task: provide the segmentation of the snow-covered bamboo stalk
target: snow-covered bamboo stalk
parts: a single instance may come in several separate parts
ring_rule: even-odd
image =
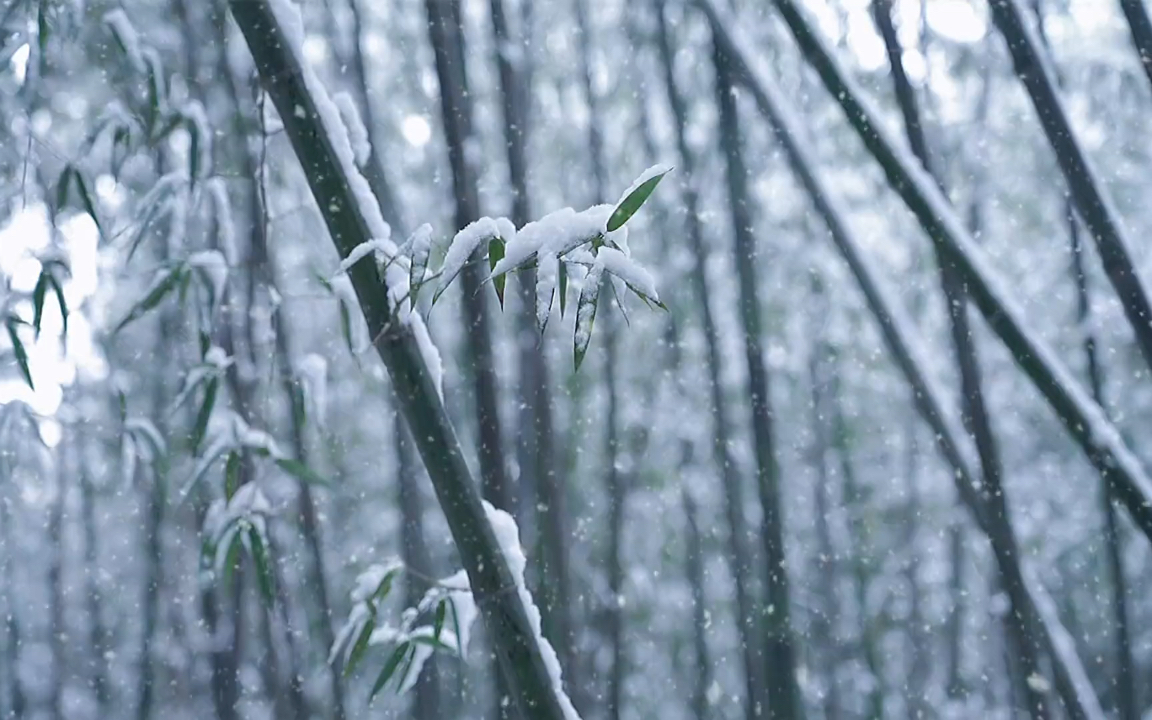
[[[523,717],[547,720],[572,720],[561,704],[552,673],[541,653],[539,641],[520,594],[506,591],[517,586],[483,506],[473,478],[418,339],[414,314],[403,316],[391,297],[389,283],[374,263],[361,262],[347,271],[378,353],[391,374],[401,412],[408,423],[439,499],[500,662],[510,680],[512,697]],[[356,166],[347,162],[335,132],[340,117],[300,55],[298,14],[282,0],[231,0],[229,6],[251,52],[264,89],[273,101],[334,243],[343,257],[376,236],[370,229],[379,218],[379,210]]]
[[[962,433],[947,411],[942,391],[929,375],[923,349],[899,305],[894,301],[843,219],[848,215],[827,190],[807,149],[798,142],[800,125],[784,101],[784,95],[768,74],[759,72],[745,59],[748,55],[743,42],[722,24],[724,16],[707,0],[699,0],[711,20],[716,39],[741,71],[750,93],[784,149],[792,167],[828,228],[833,240],[853,272],[880,327],[884,339],[912,389],[918,408],[933,430],[941,453],[952,468],[959,495],[991,542],[996,559],[1016,611],[1026,625],[1041,636],[1034,639],[1051,656],[1057,684],[1072,716],[1080,718],[1100,718],[1104,716],[1078,657],[1060,641],[1067,634],[1052,615],[1044,613],[1037,597],[1046,597],[1042,587],[1030,575],[1010,533],[995,524],[989,514],[987,501],[975,490],[978,477],[969,459],[972,455]]]
[[[840,103],[855,131],[881,166],[888,179],[931,238],[962,275],[971,297],[988,323],[1094,465],[1113,488],[1140,530],[1152,540],[1152,483],[1142,465],[1094,401],[1047,345],[1026,328],[1024,315],[989,262],[983,250],[976,245],[955,210],[922,168],[879,122],[879,114],[840,65],[825,42],[808,23],[793,0],[775,0],[808,62],[814,67],[832,96]],[[749,64],[751,56],[742,40],[734,38],[713,0],[697,0],[698,5],[711,14],[724,35],[730,38],[731,49]]]
[[[992,0],[989,4],[993,20],[1003,36],[1012,57],[1015,71],[1030,95],[1038,117],[1067,183],[1069,193],[1096,243],[1104,270],[1118,296],[1148,366],[1152,369],[1152,301],[1132,259],[1120,216],[1074,131],[1058,91],[1053,71],[1042,51],[1035,30],[1026,20],[1017,0]]]

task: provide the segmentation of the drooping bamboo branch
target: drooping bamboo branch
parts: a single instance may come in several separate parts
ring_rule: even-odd
[[[348,271],[375,346],[391,376],[400,408],[423,459],[456,544],[484,621],[494,641],[497,657],[509,680],[514,702],[525,719],[565,720],[565,715],[518,592],[507,592],[515,583],[484,510],[479,493],[410,322],[394,313],[385,279],[372,263],[357,263]],[[273,100],[332,239],[343,257],[373,237],[369,218],[371,198],[356,190],[367,183],[354,183],[352,172],[340,159],[306,76],[299,53],[269,0],[230,0],[230,7],[251,52],[264,89]]]

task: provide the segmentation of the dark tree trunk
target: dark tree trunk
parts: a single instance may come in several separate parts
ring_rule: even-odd
[[[867,502],[856,472],[849,440],[852,435],[841,390],[839,361],[830,347],[827,351],[830,355],[829,386],[832,444],[837,456],[844,494],[843,503],[848,516],[848,526],[853,547],[848,553],[848,560],[852,568],[856,604],[858,613],[860,653],[874,684],[868,692],[866,705],[869,718],[880,718],[884,716],[884,665],[875,621],[869,614],[868,592],[874,573],[875,549],[871,531],[861,517],[867,509]]]
[[[938,389],[928,382],[925,361],[913,341],[909,323],[882,285],[843,220],[845,214],[827,191],[805,149],[798,141],[800,127],[783,100],[783,95],[769,76],[754,71],[744,59],[748,52],[723,25],[720,12],[710,0],[698,0],[712,22],[714,38],[724,43],[724,51],[738,61],[746,85],[784,148],[794,170],[829,229],[832,239],[852,270],[881,329],[883,337],[913,390],[913,399],[935,433],[936,445],[953,469],[957,491],[979,525],[988,536],[1013,609],[1013,627],[1021,633],[1020,643],[1032,632],[1035,642],[1051,656],[1057,687],[1071,716],[1081,718],[1101,715],[1097,698],[1044,587],[1026,573],[1007,519],[1004,493],[987,498],[979,492],[959,434],[942,411],[943,402]],[[804,22],[791,0],[776,0],[796,36],[804,38],[804,47],[818,60],[822,78],[846,91],[836,97],[844,102],[850,88],[819,39]],[[886,142],[877,143],[878,133],[867,110],[857,102],[854,121],[867,122],[874,130],[864,136],[892,155],[893,162],[884,167],[903,169],[917,186],[917,192],[936,198],[934,210],[951,218],[947,228],[955,241],[964,232],[934,185],[911,173]],[[1072,379],[1064,375],[1053,386],[1074,395]],[[991,323],[1010,315],[1002,305],[1000,316],[985,313]],[[1092,445],[1095,441],[1081,427],[1079,435]],[[974,272],[972,285],[985,278]],[[1039,691],[1044,682],[1028,683]],[[1081,409],[1078,398],[1072,405]],[[1118,438],[1108,438],[1117,446]]]
[[[12,530],[12,516],[10,512],[10,494],[12,485],[9,477],[0,477],[0,538],[4,550],[0,555],[0,596],[3,600],[5,638],[4,663],[0,667],[2,686],[7,695],[7,706],[2,708],[10,717],[20,720],[24,717],[27,704],[23,686],[18,671],[21,659],[22,632],[16,600],[13,564],[15,534]]]
[[[626,672],[626,653],[623,644],[623,570],[622,543],[625,494],[624,480],[617,467],[619,451],[617,435],[620,430],[618,423],[619,391],[617,374],[619,343],[618,324],[610,306],[608,312],[602,315],[604,354],[603,378],[606,386],[607,408],[604,431],[604,456],[605,490],[608,501],[608,550],[607,569],[610,599],[606,612],[609,645],[612,659],[612,668],[608,678],[606,714],[609,720],[619,720],[622,714],[623,690]],[[592,82],[592,28],[589,22],[587,0],[573,0],[577,26],[581,84],[589,112],[587,140],[592,179],[592,204],[605,203],[608,178],[605,163],[602,109]],[[609,280],[602,282],[601,295],[612,294]]]
[[[1089,159],[1076,137],[1060,98],[1049,64],[1043,56],[1033,30],[1028,24],[1016,0],[992,0],[989,4],[993,20],[1006,40],[1017,74],[1030,94],[1039,119],[1067,182],[1069,193],[1096,243],[1104,270],[1117,294],[1147,365],[1152,369],[1152,302],[1130,255],[1130,243],[1126,237],[1118,214]]]
[[[63,576],[65,548],[63,533],[63,521],[67,499],[67,489],[71,484],[71,468],[68,461],[71,449],[61,444],[56,451],[56,494],[51,503],[46,531],[51,550],[48,561],[47,581],[49,588],[49,642],[52,658],[52,668],[49,689],[49,713],[54,720],[65,720],[63,697],[70,664],[69,657],[64,644],[67,631],[65,619],[65,593]]]
[[[423,539],[423,510],[419,484],[419,469],[412,456],[411,442],[400,416],[396,414],[394,422],[395,448],[398,460],[398,500],[402,518],[401,539],[402,559],[406,567],[414,568],[426,574],[431,568],[431,559]],[[443,715],[440,701],[438,665],[434,656],[428,659],[415,687],[411,711],[412,720],[436,720]],[[405,607],[416,607],[428,589],[415,574],[407,574],[405,584]]]
[[[467,145],[473,141],[472,102],[468,87],[465,68],[463,29],[459,22],[460,0],[425,0],[429,37],[435,58],[436,71],[439,82],[442,125],[447,142],[455,206],[454,223],[459,230],[481,216],[475,171],[468,156]],[[487,294],[481,292],[484,273],[479,263],[468,262],[461,273],[462,310],[476,412],[478,448],[484,497],[504,510],[513,510],[512,497],[503,460],[503,444],[498,412],[497,385],[492,356],[490,323],[488,315]]]
[[[506,592],[514,582],[458,442],[409,323],[395,322],[386,284],[371,263],[360,263],[349,270],[371,337],[378,338],[375,345],[392,378],[400,407],[423,459],[470,580],[470,584],[496,650],[497,658],[508,677],[513,700],[522,717],[543,720],[564,720],[564,711],[530,626],[526,609],[518,594]],[[263,85],[273,99],[331,237],[342,256],[374,236],[370,228],[372,207],[351,189],[356,172],[340,163],[300,64],[301,60],[266,0],[231,0],[230,7],[251,52]]]
[[[521,377],[518,389],[521,409],[519,416],[520,430],[517,440],[520,485],[511,497],[533,497],[533,503],[512,502],[523,527],[536,506],[542,504],[548,509],[541,527],[543,576],[548,577],[547,566],[567,567],[567,559],[562,548],[566,518],[560,517],[566,504],[550,502],[544,498],[562,498],[564,484],[556,464],[552,405],[549,387],[549,369],[535,326],[534,299],[535,269],[522,270],[517,283],[522,312],[515,318]],[[505,145],[511,192],[511,220],[518,229],[531,221],[531,200],[528,187],[527,140],[529,121],[527,63],[514,64],[509,50],[517,45],[502,0],[490,0],[489,4],[501,91]],[[498,701],[508,692],[498,676],[496,717],[507,717],[508,705]],[[521,46],[527,45],[528,24],[523,22]],[[526,12],[532,0],[521,0]]]
[[[1108,599],[1115,644],[1115,690],[1117,710],[1121,720],[1136,720],[1139,716],[1138,696],[1135,688],[1129,619],[1126,602],[1127,588],[1122,559],[1122,546],[1112,488],[1107,481],[1101,484],[1101,507],[1104,523],[1103,544],[1111,586]],[[1102,367],[1098,357],[1092,322],[1092,310],[1084,247],[1075,206],[1066,193],[1064,199],[1064,214],[1068,231],[1072,262],[1070,267],[1077,296],[1076,327],[1082,335],[1087,381],[1093,397],[1103,412],[1107,415],[1107,404]],[[1146,52],[1151,46],[1143,44],[1152,40],[1152,29],[1141,1],[1120,0],[1141,56],[1142,64],[1152,79],[1152,67]],[[1051,52],[1040,0],[1033,0],[1033,9],[1042,46],[1051,59]],[[1064,81],[1057,70],[1055,79],[1061,87]]]
[[[836,586],[841,552],[834,542],[829,522],[835,504],[828,467],[828,456],[832,445],[829,441],[827,390],[828,380],[825,360],[829,354],[824,341],[820,341],[812,348],[808,366],[812,417],[810,421],[812,439],[810,461],[816,472],[815,503],[816,545],[815,582],[820,603],[813,610],[813,652],[825,685],[822,707],[825,720],[836,720],[842,713],[837,672],[842,651],[840,639],[835,624],[842,614]],[[813,324],[823,321],[827,303],[821,303],[813,317]],[[823,295],[818,276],[813,276],[814,298]]]
[[[103,623],[103,600],[98,573],[100,552],[97,539],[96,496],[88,463],[82,454],[79,470],[79,479],[81,491],[81,508],[84,543],[84,559],[85,563],[84,580],[85,609],[88,615],[91,662],[89,676],[100,716],[107,717],[111,698],[108,680],[108,665],[106,654],[110,648],[108,633]],[[82,447],[80,453],[86,452],[86,448]]]
[[[1137,51],[1141,65],[1152,84],[1152,23],[1145,8],[1143,0],[1119,0],[1120,5],[1127,20],[1134,46]]]
[[[801,696],[796,680],[795,651],[792,635],[789,588],[784,541],[784,519],[781,511],[779,470],[776,454],[768,373],[760,345],[762,328],[756,263],[757,251],[747,191],[748,172],[745,167],[734,90],[736,82],[731,61],[719,45],[713,45],[721,149],[725,159],[727,188],[734,235],[739,294],[739,306],[747,373],[758,490],[762,513],[760,532],[763,550],[766,613],[762,621],[764,653],[763,681],[767,690],[766,717],[783,720],[795,720],[803,715]]]
[[[808,62],[814,67],[829,93],[840,104],[856,133],[880,164],[892,188],[899,194],[931,239],[957,267],[973,301],[991,327],[1095,467],[1115,491],[1141,532],[1152,539],[1152,482],[1123,439],[1053,353],[1026,329],[1023,316],[945,197],[900,150],[875,117],[875,113],[822,40],[805,19],[794,0],[774,0]],[[697,4],[719,18],[713,0],[697,0]]]
[[[975,441],[984,483],[983,499],[990,504],[990,517],[1001,527],[997,530],[1007,538],[1013,536],[1003,484],[1003,469],[1000,454],[983,393],[980,365],[969,319],[967,297],[962,280],[954,264],[937,249],[936,257],[941,285],[949,315],[951,335],[961,382],[961,419],[966,430]],[[906,134],[914,155],[944,193],[942,177],[930,152],[915,92],[904,69],[903,54],[892,19],[892,0],[873,0],[872,14],[885,44],[899,108],[903,117]],[[1019,654],[1026,677],[1039,672],[1040,656],[1032,631],[1022,625],[1022,620],[1008,629],[1012,652]],[[1048,698],[1031,684],[1026,684],[1024,690],[1029,699],[1028,706],[1035,719],[1049,716]],[[1016,608],[1013,615],[1020,618],[1023,612]],[[1024,589],[1017,589],[1011,596],[1016,597]]]
[[[706,271],[708,254],[699,213],[700,203],[696,188],[695,161],[687,143],[688,106],[675,79],[673,48],[664,0],[655,0],[658,36],[664,84],[673,115],[682,181],[681,198],[693,261],[690,273],[690,281],[699,311],[706,342],[708,383],[712,429],[712,446],[713,460],[720,474],[725,498],[729,562],[735,585],[736,624],[741,642],[745,684],[745,717],[750,720],[755,717],[760,695],[760,659],[749,574],[752,570],[749,550],[747,544],[748,533],[743,515],[744,497],[741,478],[731,451],[732,434],[721,378],[720,338],[711,307]]]

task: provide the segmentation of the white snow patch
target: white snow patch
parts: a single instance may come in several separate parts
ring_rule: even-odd
[[[338,92],[332,98],[338,109],[342,120],[347,130],[352,150],[358,167],[363,167],[370,156],[372,150],[368,131],[363,123],[358,109],[350,94],[346,92]]]

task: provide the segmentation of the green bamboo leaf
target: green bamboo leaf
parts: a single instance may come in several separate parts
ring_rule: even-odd
[[[440,638],[445,620],[447,605],[447,599],[441,599],[438,604],[435,613],[433,629],[433,636],[437,641]]]
[[[328,481],[306,465],[298,460],[290,458],[280,458],[275,461],[277,466],[296,479],[305,484],[327,486],[331,484]]]
[[[505,242],[502,238],[496,237],[490,240],[488,246],[488,253],[490,268],[490,272],[494,269],[496,265],[505,255]],[[493,284],[501,307],[503,310],[507,276],[505,273],[493,278]]]
[[[235,494],[239,485],[241,465],[241,455],[234,451],[229,453],[226,461],[225,472],[225,497],[229,502]]]
[[[9,338],[13,346],[13,351],[18,365],[25,380],[31,389],[35,389],[30,372],[28,356],[24,345],[18,336],[17,327],[22,324],[28,324],[18,317],[13,315],[9,315],[6,320],[6,326]]]
[[[437,638],[425,635],[413,635],[411,638],[411,643],[429,646],[433,648],[454,654],[456,654],[456,650]]]
[[[183,265],[178,265],[170,270],[156,281],[146,295],[132,309],[129,313],[115,328],[113,332],[115,334],[157,306],[176,286],[186,274]]]
[[[650,196],[656,187],[666,174],[671,171],[672,167],[655,168],[656,172],[638,185],[619,202],[606,224],[607,231],[612,232],[623,226],[639,209]]]
[[[149,110],[148,121],[149,135],[156,137],[155,132],[157,128],[157,123],[161,120],[165,94],[164,89],[162,67],[158,54],[154,52],[149,52],[144,56],[147,67],[147,79]],[[180,117],[175,115],[175,123],[179,125]]]
[[[417,228],[405,244],[409,247],[411,261],[409,274],[410,288],[410,303],[414,309],[418,293],[424,281],[431,252],[431,240],[432,226],[426,223]]]
[[[50,36],[50,29],[47,16],[47,0],[41,0],[38,7],[37,21],[38,29],[38,43],[42,62],[45,55]]]
[[[461,635],[461,629],[455,601],[449,598],[449,610],[451,614],[451,618],[457,643],[457,655],[462,658],[464,657],[464,649],[462,645],[463,639]]]
[[[568,276],[567,263],[561,260],[558,272],[558,280],[559,302],[561,317],[563,319],[565,315],[567,302],[567,294],[569,278]]]
[[[578,302],[574,339],[574,356],[575,370],[579,370],[589,345],[598,303],[603,266],[595,264],[589,271],[585,278]]]
[[[219,383],[219,376],[213,376],[207,382],[203,402],[196,416],[191,437],[191,450],[195,456],[198,452],[201,444],[206,434],[207,428],[218,393]]]
[[[196,123],[189,118],[184,118],[184,124],[188,133],[190,138],[189,159],[189,169],[190,187],[194,188],[199,177],[201,160],[200,146],[203,141],[200,136],[199,127]]]
[[[58,303],[61,312],[62,320],[62,335],[67,338],[68,328],[69,311],[61,283],[51,272],[48,276],[48,281]]]
[[[241,534],[237,532],[233,534],[227,553],[223,570],[222,586],[226,593],[231,587],[234,572],[239,563],[242,546]]]
[[[44,302],[48,286],[48,273],[42,270],[40,274],[33,293],[34,316],[33,321],[33,326],[35,334],[35,338],[39,339],[42,323]]]
[[[274,603],[275,580],[267,547],[261,535],[255,526],[249,526],[248,531],[250,549],[257,572],[258,583],[261,596],[266,606],[271,607]]]
[[[160,200],[156,199],[148,208],[143,220],[132,237],[129,247],[125,262],[129,262],[145,238],[148,229],[151,223],[156,217],[160,210]]]
[[[373,614],[366,622],[364,626],[359,633],[355,642],[351,649],[346,663],[343,670],[344,677],[348,677],[353,671],[363,657],[367,649],[371,635],[375,629],[376,625],[376,621]]]
[[[369,696],[369,702],[371,702],[387,684],[392,677],[410,649],[410,643],[401,643],[394,650],[386,662],[373,685],[372,689]]]
[[[351,354],[355,355],[354,339],[353,341],[351,319],[349,308],[342,299],[339,304],[339,308],[342,333]]]
[[[69,184],[75,171],[72,165],[68,164],[63,168],[58,179],[56,187],[56,204],[55,211],[59,212],[67,206]]]
[[[404,570],[403,566],[397,566],[388,571],[382,579],[371,599],[373,603],[379,603],[384,601],[391,591],[395,578]]]
[[[90,194],[85,180],[82,175],[78,170],[74,170],[73,175],[75,184],[79,193],[81,202],[85,211],[92,219],[97,229],[99,237],[103,241],[106,237],[103,228]]]
[[[410,642],[409,644],[410,648],[407,654],[402,668],[401,668],[397,682],[397,687],[400,688],[404,686],[410,672],[417,650],[414,643]]]

